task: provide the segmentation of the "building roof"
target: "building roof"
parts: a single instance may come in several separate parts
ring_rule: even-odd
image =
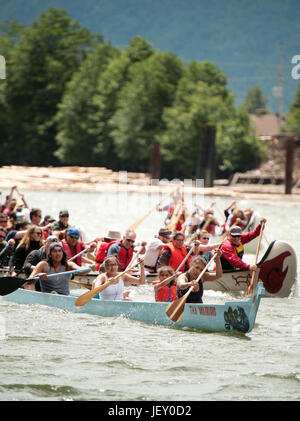
[[[249,116],[253,126],[254,130],[254,134],[261,137],[268,136],[272,136],[276,135],[280,132],[280,128],[279,119],[277,115],[273,114],[264,114],[260,115],[250,114]]]

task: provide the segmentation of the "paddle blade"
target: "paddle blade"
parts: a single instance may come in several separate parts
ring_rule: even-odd
[[[8,276],[4,277],[0,277],[0,295],[3,296],[7,295],[13,292],[22,286],[26,281],[26,279],[19,278],[15,277]]]
[[[140,218],[134,223],[129,227],[129,231],[130,230],[134,231],[138,226],[139,225],[150,215],[151,211],[150,209],[150,211],[146,213],[143,217]]]
[[[77,298],[75,302],[75,306],[82,306],[86,304],[88,302],[95,296],[106,288],[111,284],[111,281],[107,281],[107,282],[92,290],[88,291]]]
[[[179,299],[169,304],[166,309],[166,314],[172,321],[176,323],[180,321],[183,315],[184,311],[185,305],[187,298],[188,297],[184,296]]]

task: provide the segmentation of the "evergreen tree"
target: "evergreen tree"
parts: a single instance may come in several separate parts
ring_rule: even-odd
[[[261,88],[258,86],[253,86],[248,92],[245,97],[244,105],[246,110],[249,114],[260,114],[266,108],[267,100],[266,96],[262,94]]]
[[[39,18],[23,31],[16,46],[12,50],[10,58],[10,66],[6,94],[8,109],[9,132],[10,140],[14,145],[14,154],[11,159],[20,164],[48,165],[57,162],[53,154],[56,148],[55,138],[56,134],[56,126],[54,118],[58,104],[61,100],[66,84],[80,65],[93,45],[101,37],[93,36],[87,29],[81,28],[78,22],[71,19],[66,11],[51,8],[46,12],[41,14]]]
[[[300,133],[300,84],[299,84],[296,91],[295,97],[293,101],[288,110],[287,114],[286,125],[282,126],[282,131],[287,132],[291,132]]]

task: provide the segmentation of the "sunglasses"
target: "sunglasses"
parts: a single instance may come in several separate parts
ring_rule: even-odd
[[[0,235],[0,238],[6,238],[6,236]]]
[[[34,234],[41,236],[42,236],[42,232],[34,232]]]
[[[209,238],[211,237],[202,237],[202,239],[207,240],[211,239]]]
[[[70,235],[70,238],[78,240],[79,238],[79,236]]]
[[[134,243],[134,240],[128,239],[125,240],[132,243]]]

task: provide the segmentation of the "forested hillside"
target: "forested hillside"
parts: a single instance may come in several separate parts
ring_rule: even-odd
[[[268,105],[275,113],[278,109],[277,100],[273,97],[272,88],[278,84],[279,60],[279,42],[283,44],[283,68],[284,88],[283,107],[285,111],[292,101],[299,81],[291,79],[291,58],[300,52],[299,40],[300,36],[300,5],[298,0],[227,0],[155,0],[67,0],[0,0],[0,24],[9,19],[16,19],[26,26],[51,6],[66,9],[71,16],[93,32],[101,33],[107,41],[122,49],[135,35],[141,35],[157,49],[173,52],[185,62],[192,60],[202,61],[206,59],[216,64],[228,76],[228,85],[236,97],[236,103],[240,103],[251,86],[259,85],[268,99]]]

